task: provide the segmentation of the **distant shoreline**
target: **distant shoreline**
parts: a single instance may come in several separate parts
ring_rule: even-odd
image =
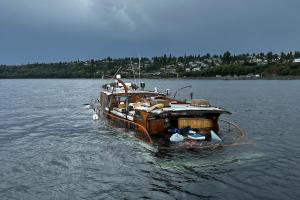
[[[37,63],[15,66],[0,65],[0,78],[45,78],[49,79],[64,78],[92,78],[113,77],[117,72],[124,78],[137,77],[139,73],[143,78],[156,79],[177,79],[177,77],[181,79],[232,80],[258,80],[256,79],[272,80],[276,79],[283,80],[300,80],[300,51],[295,52],[281,53],[280,55],[269,52],[268,53],[232,55],[228,51],[221,55],[212,55],[208,54],[203,56],[197,55],[181,56],[177,57],[164,55],[164,56],[148,58],[125,58],[113,59],[109,57],[105,59],[95,60],[62,62],[56,63]]]
[[[274,77],[262,77],[258,78],[252,77],[249,78],[245,77],[177,77],[179,78],[173,77],[156,77],[158,78],[153,77],[149,78],[143,77],[140,78],[142,79],[146,79],[155,80],[159,79],[172,80],[254,80],[252,81],[259,80],[300,80],[300,76],[276,76]],[[59,79],[65,80],[78,79],[99,80],[112,80],[109,78],[103,78],[105,79],[97,78],[43,78],[36,77],[34,78],[0,78],[0,80],[33,80],[37,79],[36,80],[42,79],[49,80],[54,79],[52,80]],[[125,79],[134,79],[132,78],[122,78]]]
[[[178,78],[179,79],[196,79],[213,80],[300,80],[300,76],[276,76],[274,77],[262,77],[258,78],[252,77],[196,77]],[[176,78],[175,78],[173,79],[178,79]]]

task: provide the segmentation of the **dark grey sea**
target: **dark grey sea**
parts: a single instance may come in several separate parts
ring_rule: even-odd
[[[239,124],[254,143],[245,145],[204,150],[182,149],[167,149],[161,150],[129,136],[120,129],[111,128],[102,120],[92,121],[93,111],[84,104],[97,97],[105,80],[64,79],[52,80],[39,80],[0,80],[0,199],[24,199],[28,200],[55,199],[187,199],[294,199],[300,199],[300,81],[278,80],[233,80],[144,80],[148,88],[170,89],[175,90],[186,85],[192,85],[192,90],[195,98],[208,98],[211,104],[221,106],[232,112],[231,116],[223,116]],[[188,91],[178,92],[178,99],[188,95]]]

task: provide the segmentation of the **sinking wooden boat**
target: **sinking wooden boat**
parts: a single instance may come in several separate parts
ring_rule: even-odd
[[[192,140],[199,141],[222,141],[221,137],[223,133],[220,130],[219,119],[221,114],[232,114],[223,108],[210,105],[209,100],[199,99],[192,99],[188,101],[181,101],[171,97],[168,90],[166,93],[158,92],[156,89],[152,91],[144,89],[146,85],[142,82],[139,87],[132,83],[125,83],[118,77],[115,82],[103,85],[103,89],[97,102],[91,104],[96,113],[96,115],[105,119],[110,123],[116,126],[135,131],[137,137],[149,143],[153,143],[156,138],[163,138],[175,142],[180,142]],[[239,128],[241,135],[244,133]]]

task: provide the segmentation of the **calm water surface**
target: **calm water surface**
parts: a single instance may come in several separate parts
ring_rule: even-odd
[[[89,103],[90,99],[98,97],[100,87],[104,81],[94,80],[0,80],[0,199],[142,199],[281,199],[300,199],[300,81],[245,81],[173,80],[145,80],[149,89],[154,87],[175,89],[187,85],[192,85],[195,98],[208,98],[212,104],[227,108],[234,114],[226,117],[240,124],[255,144],[235,147],[206,150],[185,149],[187,150],[172,148],[163,150],[149,146],[129,136],[120,129],[111,129],[102,120],[92,121],[92,111],[84,104]],[[179,94],[180,99],[185,95]]]

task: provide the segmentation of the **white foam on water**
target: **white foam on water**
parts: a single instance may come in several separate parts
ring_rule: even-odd
[[[156,163],[156,166],[162,169],[175,169],[173,170],[198,167],[205,168],[215,167],[217,166],[231,164],[237,163],[240,164],[251,162],[253,162],[264,157],[264,154],[260,153],[242,153],[244,154],[237,155],[217,157],[212,157],[214,156],[204,158],[202,157],[196,158],[198,157],[190,158],[191,157],[180,159],[176,159],[169,161],[156,160],[155,165]]]

